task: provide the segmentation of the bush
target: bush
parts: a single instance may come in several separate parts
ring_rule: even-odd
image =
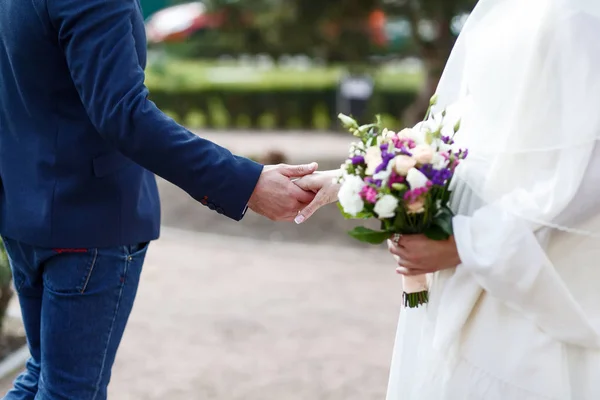
[[[178,91],[151,89],[150,97],[158,107],[166,112],[179,122],[188,126],[209,128],[284,129],[296,129],[323,130],[336,128],[338,111],[335,87],[320,89],[257,90],[228,88],[219,90],[182,90]],[[388,91],[377,90],[370,101],[367,118],[371,118],[378,113],[395,120],[415,100],[416,94],[413,90]]]
[[[337,83],[342,73],[340,68],[311,67],[304,70],[288,68],[274,68],[262,70],[258,68],[217,66],[199,62],[180,61],[182,62],[156,64],[148,70],[146,83],[150,90],[150,97],[159,107],[181,123],[193,127],[215,128],[276,129],[280,130],[291,129],[324,130],[337,128]],[[420,74],[377,72],[375,76],[376,85],[374,94],[370,102],[367,118],[371,118],[377,113],[384,115],[393,123],[398,123],[397,118],[414,100],[420,83]]]
[[[0,237],[0,334],[2,333],[2,329],[5,316],[11,299],[12,299],[13,293],[11,286],[12,279],[12,275],[8,259],[4,245]]]

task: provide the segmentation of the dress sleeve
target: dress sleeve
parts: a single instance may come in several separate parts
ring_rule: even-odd
[[[513,214],[503,205],[496,203],[479,208],[472,216],[457,215],[453,220],[455,240],[462,263],[458,268],[470,274],[487,293],[528,318],[544,331],[554,337],[567,342],[578,344],[586,343],[598,337],[569,285],[564,281],[547,250],[553,235],[577,235],[534,223]],[[563,211],[559,218],[569,220],[572,224],[598,215],[598,202],[589,200],[595,191],[595,199],[600,195],[600,173],[595,172],[600,166],[600,147],[596,146],[588,170],[577,195]],[[560,268],[586,268],[582,266],[565,265],[564,260],[570,257],[562,252]],[[566,251],[586,251],[568,246]],[[546,188],[549,193],[560,188]],[[583,237],[575,241],[585,241]],[[537,193],[540,197],[545,193]]]

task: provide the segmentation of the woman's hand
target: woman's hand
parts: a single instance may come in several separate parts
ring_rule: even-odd
[[[461,262],[453,236],[446,240],[440,241],[432,240],[423,235],[399,235],[393,240],[388,240],[388,246],[389,250],[394,256],[399,266],[396,270],[398,274],[409,276],[419,275],[438,271],[458,266]]]
[[[311,191],[317,194],[310,204],[300,211],[295,219],[295,223],[299,224],[305,221],[321,207],[334,202],[337,201],[340,185],[334,182],[335,177],[339,175],[339,170],[334,170],[330,171],[317,172],[303,177],[294,181],[295,184],[305,191]]]

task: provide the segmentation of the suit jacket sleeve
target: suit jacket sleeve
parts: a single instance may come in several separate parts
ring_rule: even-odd
[[[120,152],[138,164],[177,185],[199,201],[213,205],[218,211],[233,219],[240,220],[262,170],[262,166],[247,159],[233,155],[227,150],[190,132],[162,113],[148,98],[148,91],[144,84],[145,76],[136,51],[132,19],[139,10],[136,0],[53,0],[47,3],[49,16],[58,34],[58,44],[63,50],[72,79],[90,119],[98,132]]]

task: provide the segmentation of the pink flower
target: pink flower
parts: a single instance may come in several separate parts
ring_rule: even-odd
[[[391,187],[393,184],[398,183],[403,183],[405,182],[405,178],[403,176],[399,175],[394,171],[392,171],[392,173],[389,179],[388,185]]]
[[[425,194],[429,191],[429,187],[431,187],[431,185],[426,186],[428,187],[422,187],[410,190],[404,193],[404,200],[409,203],[415,202],[419,199],[423,199]]]
[[[409,214],[412,214],[421,213],[425,211],[424,204],[425,206],[425,201],[423,197],[418,197],[415,201],[411,202],[407,205],[407,210]]]
[[[361,190],[360,195],[363,199],[372,204],[376,203],[377,197],[377,192],[375,188],[368,186],[366,186]]]
[[[399,149],[402,148],[412,149],[416,147],[415,141],[412,139],[404,137],[399,137],[397,136],[391,139],[395,147]]]
[[[416,162],[421,165],[430,163],[432,161],[434,153],[431,147],[427,145],[417,145],[412,151],[412,155]]]

